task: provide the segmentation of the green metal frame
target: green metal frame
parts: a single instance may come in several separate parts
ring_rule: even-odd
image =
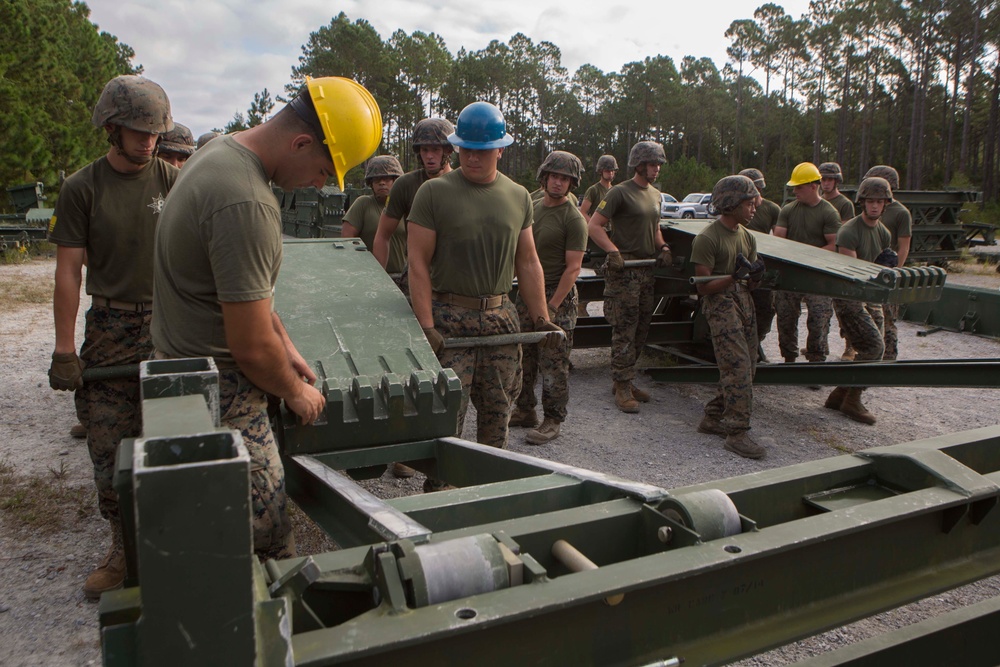
[[[1000,337],[1000,291],[996,290],[955,285],[946,285],[939,300],[935,302],[906,304],[900,311],[900,317],[905,320],[924,324],[936,330],[944,329],[993,337]]]

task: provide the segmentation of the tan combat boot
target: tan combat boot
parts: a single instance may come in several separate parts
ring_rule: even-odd
[[[633,383],[629,381],[629,388],[633,398],[640,402],[646,403],[650,401],[651,395],[647,392],[639,388]],[[617,390],[617,383],[612,388],[612,394],[614,395]]]
[[[753,459],[760,459],[765,457],[766,453],[766,449],[751,438],[746,430],[726,436],[724,448],[743,457]]]
[[[72,437],[80,439],[86,438],[88,433],[86,428],[80,422],[72,426],[69,432]]]
[[[614,394],[617,407],[622,411],[628,413],[639,413],[639,404],[632,394],[630,381],[614,382]]]
[[[526,434],[525,439],[529,444],[538,445],[544,444],[557,438],[560,432],[561,423],[553,418],[545,417],[542,423],[538,428],[529,430]]]
[[[531,428],[537,426],[539,422],[537,415],[533,409],[532,410],[517,408],[512,413],[509,422],[509,427],[524,427]]]
[[[842,404],[848,390],[846,387],[836,387],[828,397],[824,405],[825,408],[836,410],[840,410]]]
[[[413,468],[398,462],[393,462],[390,469],[392,475],[397,478],[412,478],[416,472]]]
[[[103,592],[114,590],[121,588],[125,577],[126,567],[124,550],[120,538],[113,538],[109,551],[101,563],[87,578],[83,586],[83,591],[87,599],[98,600]]]
[[[841,357],[841,361],[854,361],[856,356],[856,352],[852,346],[850,342],[845,339],[845,349]]]
[[[840,407],[840,411],[851,419],[858,422],[871,425],[876,424],[876,418],[861,402],[861,395],[864,390],[859,388],[852,388],[847,390],[844,400]]]
[[[727,432],[723,427],[720,421],[713,416],[705,415],[698,426],[697,431],[701,433],[716,435],[723,437],[727,437]]]

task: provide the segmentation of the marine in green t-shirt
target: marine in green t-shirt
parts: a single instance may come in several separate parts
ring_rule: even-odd
[[[763,198],[755,211],[753,218],[745,225],[748,229],[770,235],[777,222],[781,209],[779,205],[772,201]]]
[[[393,184],[402,174],[402,169],[397,159],[393,156],[378,156],[370,159],[366,167],[365,182],[367,187],[372,189],[374,195],[365,195],[357,198],[343,218],[342,236],[347,237],[360,237],[368,248],[372,250],[380,218]],[[402,220],[398,220],[396,229],[391,237],[388,262],[385,267],[389,273],[400,273],[405,266],[406,230]]]
[[[774,230],[774,235],[817,247],[833,250],[837,232],[842,224],[836,209],[827,201],[818,198],[812,203],[805,203],[801,201],[793,201],[782,207]]]
[[[726,450],[747,458],[758,459],[766,456],[766,449],[749,436],[753,396],[752,384],[758,353],[757,331],[751,289],[764,273],[763,261],[758,262],[755,237],[746,227],[753,217],[760,195],[753,181],[747,175],[726,176],[715,184],[712,193],[712,205],[719,217],[704,228],[693,240],[690,260],[700,281],[696,285],[702,314],[709,324],[714,352],[719,370],[719,387],[715,397],[705,405],[703,418],[697,428],[699,432],[724,437]]]
[[[883,249],[891,247],[891,235],[888,230],[878,219],[874,220],[874,224],[862,214],[846,222],[838,232],[836,242],[839,251],[844,254],[845,249],[854,252],[854,256],[865,261],[874,262]]]
[[[613,180],[618,170],[618,165],[615,157],[611,155],[602,155],[598,160],[595,167],[599,180],[588,188],[581,203],[580,210],[588,224],[591,216],[603,200],[613,185]]]
[[[401,225],[404,231],[416,193],[423,183],[452,171],[451,158],[453,147],[447,138],[455,131],[452,123],[442,118],[428,118],[420,121],[415,125],[411,139],[412,150],[420,164],[420,169],[408,172],[396,180],[393,185],[378,223],[376,234],[370,247],[376,258],[384,268],[388,267],[391,243]],[[407,264],[405,244],[403,250],[403,265]],[[404,280],[400,287],[407,286]]]
[[[893,200],[886,207],[880,219],[882,223],[890,232],[892,238],[890,247],[898,253],[900,267],[904,265],[909,253],[912,234],[912,216],[909,210],[897,200]]]
[[[648,335],[654,305],[653,290],[655,279],[651,266],[625,266],[626,259],[656,258],[658,266],[671,262],[670,248],[664,241],[659,225],[661,202],[659,191],[652,186],[666,160],[662,145],[651,141],[639,141],[630,149],[628,167],[633,173],[632,178],[612,187],[589,220],[588,231],[591,240],[608,253],[605,268],[605,313],[612,326],[612,374],[616,407],[627,413],[639,413],[639,403],[650,400],[649,394],[635,386],[636,362]]]

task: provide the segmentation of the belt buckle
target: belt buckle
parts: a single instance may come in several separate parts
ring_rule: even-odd
[[[480,297],[480,311],[484,311],[489,309],[489,297]]]

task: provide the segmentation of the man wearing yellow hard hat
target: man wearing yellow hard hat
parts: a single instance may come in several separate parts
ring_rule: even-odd
[[[219,370],[221,420],[225,427],[240,430],[252,460],[251,487],[255,553],[263,559],[295,556],[295,546],[287,513],[284,473],[267,416],[267,393],[280,397],[305,425],[313,423],[325,409],[325,396],[312,385],[317,378],[288,338],[272,306],[272,295],[282,258],[280,207],[270,187],[272,182],[287,190],[309,186],[321,187],[333,176],[342,189],[345,173],[374,153],[381,140],[382,126],[379,108],[369,92],[349,78],[326,77],[308,80],[299,95],[267,122],[243,132],[218,138],[191,157],[163,207],[155,240],[154,267],[155,292],[152,336],[157,358],[213,357]]]

